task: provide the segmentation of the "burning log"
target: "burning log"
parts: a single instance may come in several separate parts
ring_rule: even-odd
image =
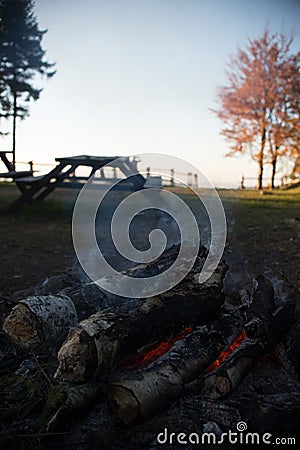
[[[75,308],[73,302],[64,294],[59,296],[34,296],[21,301],[15,306],[5,320],[3,325],[3,329],[13,342],[19,345],[23,350],[28,351],[39,347],[46,343],[50,346],[57,347],[63,342],[70,328],[75,326],[78,322]]]
[[[267,337],[262,338],[250,339],[246,339],[217,369],[205,376],[203,383],[202,394],[204,397],[216,400],[225,396],[234,390],[247,374],[257,359],[263,354],[269,351],[282,337],[285,331],[287,331],[294,321],[295,315],[295,306],[293,302],[286,302],[277,308],[274,312],[270,321]]]
[[[198,377],[218,356],[224,348],[228,347],[234,340],[236,336],[243,327],[244,319],[242,311],[238,309],[234,313],[221,315],[218,320],[206,326],[197,327],[184,339],[176,342],[170,351],[161,356],[158,360],[144,369],[119,375],[110,383],[109,394],[109,401],[112,408],[120,419],[127,424],[135,422],[140,419],[150,416],[156,411],[165,407],[184,393],[186,384]]]
[[[202,390],[203,395],[212,399],[217,399],[232,391],[246,375],[255,361],[265,350],[265,343],[261,338],[265,337],[270,331],[270,325],[275,307],[274,300],[274,290],[270,281],[261,274],[255,279],[254,279],[250,305],[247,311],[247,322],[244,327],[248,339],[241,343],[239,347],[224,360],[225,362],[216,370],[216,366],[211,367],[209,371],[211,374],[205,377],[204,386]]]
[[[171,338],[182,331],[187,326],[207,323],[218,313],[224,300],[222,291],[223,281],[227,268],[224,263],[220,263],[212,277],[203,284],[199,283],[197,274],[193,273],[187,276],[185,280],[173,289],[158,296],[149,298],[136,304],[135,308],[125,314],[118,313],[117,308],[113,311],[108,308],[95,314],[79,323],[77,328],[71,334],[58,352],[58,359],[59,365],[55,376],[70,381],[83,381],[93,376],[96,370],[101,371],[110,368],[125,358],[147,348],[152,348],[160,342]]]
[[[224,263],[220,263],[214,275],[204,284],[199,284],[197,274],[191,274],[175,288],[156,297],[149,298],[136,304],[135,308],[125,314],[121,314],[116,311],[112,312],[108,309],[95,314],[79,323],[58,352],[59,366],[55,376],[72,381],[83,381],[94,375],[96,371],[102,371],[111,367],[130,355],[134,354],[147,348],[153,347],[162,341],[167,340],[181,332],[185,327],[206,323],[212,320],[218,313],[224,300],[222,290],[223,280],[227,267]]]
[[[264,346],[262,341],[258,339],[253,340],[247,339],[223,362],[220,367],[205,377],[204,382],[204,386],[202,390],[202,395],[206,398],[214,399],[215,400],[223,397],[235,389],[240,382],[247,374],[257,358],[263,354],[264,350]]]

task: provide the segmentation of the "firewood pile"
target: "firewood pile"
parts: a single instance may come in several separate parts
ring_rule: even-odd
[[[193,268],[183,281],[170,290],[155,297],[139,299],[118,297],[102,290],[94,283],[81,283],[69,276],[55,277],[40,285],[24,298],[18,292],[11,306],[2,319],[0,373],[2,424],[1,438],[7,448],[16,448],[20,442],[26,442],[26,448],[58,448],[69,445],[81,448],[156,448],[156,435],[167,426],[172,432],[177,429],[201,432],[210,424],[225,432],[242,420],[254,431],[296,434],[299,422],[300,348],[300,326],[293,301],[276,298],[271,281],[261,274],[254,279],[251,291],[241,290],[230,297],[224,293],[224,280],[228,268],[225,262],[221,261],[212,277],[203,284],[198,283],[199,274],[207,256],[207,248],[201,247]],[[135,273],[144,270],[152,276],[169,265],[179,249],[174,244],[156,263],[141,264],[133,269]]]

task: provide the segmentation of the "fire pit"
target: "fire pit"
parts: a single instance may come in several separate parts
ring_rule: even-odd
[[[293,301],[276,298],[272,284],[265,276],[259,275],[255,278],[251,292],[244,290],[225,296],[223,283],[228,267],[222,260],[214,274],[204,285],[199,283],[198,276],[207,256],[207,248],[201,247],[192,270],[178,285],[163,294],[143,299],[123,298],[109,294],[93,283],[74,283],[56,293],[51,282],[51,292],[44,291],[18,302],[4,321],[2,340],[7,349],[6,363],[0,367],[1,374],[10,377],[13,370],[9,394],[16,396],[23,390],[25,402],[21,404],[19,417],[10,423],[3,435],[8,448],[18,443],[18,436],[12,436],[14,429],[36,445],[36,439],[43,439],[43,449],[76,442],[77,448],[158,448],[162,439],[173,448],[182,445],[175,436],[179,429],[186,434],[198,432],[198,440],[208,429],[214,436],[236,429],[237,424],[244,423],[249,431],[296,437],[299,420],[299,344],[300,328]],[[178,247],[173,244],[158,261],[127,269],[132,272],[147,271],[150,276],[168,266],[169,262],[178,252]],[[8,387],[2,382],[4,397],[8,395]],[[170,443],[169,433],[175,434]]]

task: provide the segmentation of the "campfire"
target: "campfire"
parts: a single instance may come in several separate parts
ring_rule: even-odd
[[[265,407],[264,402],[257,400],[250,413],[244,411],[244,405],[221,403],[231,398],[252,369],[263,356],[272,354],[272,358],[288,369],[298,384],[299,370],[297,342],[299,334],[293,301],[275,299],[273,284],[263,275],[257,276],[249,293],[244,290],[238,293],[239,300],[228,305],[228,298],[224,295],[223,283],[228,268],[224,261],[220,262],[212,278],[203,284],[199,284],[197,276],[203,265],[207,254],[206,249],[202,247],[193,268],[187,277],[171,290],[154,297],[142,299],[121,299],[108,294],[93,283],[74,284],[58,292],[38,294],[19,301],[4,321],[3,329],[7,335],[23,352],[34,351],[37,355],[46,349],[57,357],[55,372],[51,382],[64,394],[44,416],[43,428],[47,434],[63,429],[75,411],[90,414],[95,404],[106,399],[112,415],[127,426],[137,424],[171,409],[182,399],[198,399],[202,415],[225,429],[236,419],[241,418],[255,421],[258,411],[262,419],[266,413],[270,424],[276,428],[276,423],[269,420],[270,410],[278,411],[278,405]],[[159,265],[168,264],[173,255],[178,253],[178,246],[172,246]],[[157,269],[150,263],[146,265],[148,273]],[[297,406],[288,404],[289,415]],[[87,311],[93,313],[86,317]]]

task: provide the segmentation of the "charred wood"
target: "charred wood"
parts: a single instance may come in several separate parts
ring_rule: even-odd
[[[275,308],[274,297],[274,290],[270,281],[262,275],[259,275],[253,282],[253,289],[247,314],[248,321],[245,326],[246,335],[250,338],[254,338],[262,336],[268,332],[269,323]]]
[[[276,348],[274,353],[279,363],[291,374],[300,382],[300,321],[299,319],[294,325],[285,335],[282,341]]]
[[[151,416],[154,412],[167,406],[185,392],[185,385],[199,376],[218,356],[222,350],[230,345],[243,326],[244,318],[241,310],[237,310],[234,314],[223,314],[219,319],[207,326],[197,327],[184,339],[175,343],[171,350],[145,369],[133,372],[123,373],[115,377],[110,384],[109,393],[109,401],[118,418],[127,424],[136,422],[140,419]]]
[[[88,414],[98,398],[100,391],[99,386],[92,383],[87,383],[76,386],[61,386],[55,391],[51,393],[45,406],[42,415],[42,424],[47,432],[51,432],[65,428],[66,424],[70,423],[72,420],[81,418]]]
[[[251,339],[247,339],[213,372],[205,376],[203,383],[202,394],[204,397],[216,400],[225,396],[234,390],[247,374],[258,357],[265,353],[270,351],[274,346],[282,337],[285,332],[290,328],[294,321],[295,315],[295,306],[293,302],[285,302],[274,311],[270,322],[267,335],[262,338]]]

